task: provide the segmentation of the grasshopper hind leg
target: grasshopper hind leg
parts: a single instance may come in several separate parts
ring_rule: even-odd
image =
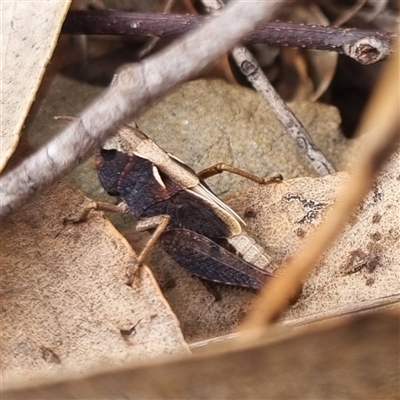
[[[281,174],[277,174],[271,177],[265,178],[260,177],[256,175],[235,167],[224,163],[218,163],[214,165],[201,171],[197,174],[200,179],[203,180],[207,179],[215,175],[219,174],[223,172],[229,172],[238,175],[255,182],[259,184],[266,184],[279,182],[283,180],[283,176]]]

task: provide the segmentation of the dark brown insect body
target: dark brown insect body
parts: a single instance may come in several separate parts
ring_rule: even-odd
[[[145,140],[152,144],[151,150],[138,149],[137,142],[133,150],[122,141],[121,134],[116,142],[107,143],[97,156],[98,177],[108,194],[120,196],[128,206],[131,212],[143,222],[142,230],[149,229],[154,231],[166,252],[180,264],[194,274],[208,280],[257,289],[261,288],[271,274],[245,260],[235,245],[239,241],[249,240],[249,249],[261,249],[243,231],[241,219],[207,187],[187,165],[164,152],[137,129],[141,145]],[[158,157],[154,152],[159,152],[172,167],[159,167],[157,163]],[[271,262],[264,252],[256,257],[265,264]],[[130,126],[127,131],[136,130]],[[157,229],[164,223],[163,228]],[[148,225],[146,221],[151,221]]]

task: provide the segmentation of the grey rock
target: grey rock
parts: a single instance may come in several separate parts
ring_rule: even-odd
[[[263,177],[280,173],[286,178],[305,176],[316,176],[316,173],[285,132],[272,111],[259,94],[249,89],[232,85],[219,80],[196,80],[185,84],[154,105],[135,120],[141,129],[164,149],[180,158],[198,171],[219,162],[230,164]],[[335,167],[339,169],[348,140],[344,138],[340,131],[340,115],[334,107],[305,101],[289,104],[291,108],[306,128],[317,144]],[[230,174],[223,174],[212,180],[212,187],[220,194],[252,185],[248,181]]]

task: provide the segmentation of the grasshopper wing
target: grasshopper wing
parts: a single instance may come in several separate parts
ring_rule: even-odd
[[[254,266],[235,255],[208,238],[186,229],[172,229],[163,234],[160,240],[163,247],[168,254],[183,267],[195,275],[208,280],[221,283],[238,286],[256,289],[260,289],[264,284],[272,275]]]

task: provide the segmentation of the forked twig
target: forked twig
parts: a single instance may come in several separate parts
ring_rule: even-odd
[[[335,169],[315,143],[301,122],[293,113],[281,98],[272,85],[251,53],[245,47],[237,46],[232,51],[232,55],[240,69],[258,92],[266,99],[275,115],[281,123],[284,129],[315,170],[321,176],[334,173]]]
[[[389,63],[362,121],[359,131],[368,135],[359,163],[350,177],[347,185],[340,190],[336,204],[321,224],[306,240],[301,249],[286,265],[280,278],[273,281],[264,289],[261,295],[254,303],[253,311],[244,322],[241,329],[246,330],[252,330],[253,334],[257,334],[258,330],[267,325],[287,306],[289,300],[301,287],[304,281],[313,269],[320,258],[339,234],[353,214],[357,206],[372,187],[376,176],[390,156],[396,150],[400,137],[400,119],[398,111],[399,97],[398,85],[393,84],[393,80],[398,82],[398,72],[400,68],[400,60],[398,52]]]
[[[176,41],[164,50],[140,63],[125,66],[118,75],[112,86],[99,97],[82,113],[77,121],[73,122],[56,137],[13,170],[0,178],[0,217],[18,208],[21,203],[40,190],[47,187],[64,175],[85,158],[108,137],[112,135],[121,124],[126,122],[149,102],[162,95],[179,83],[200,71],[220,55],[236,44],[242,37],[250,32],[275,11],[281,2],[276,1],[258,2],[249,7],[247,1],[237,0],[229,4],[225,11],[218,16],[211,19],[199,29]]]
[[[242,72],[253,86],[263,97],[267,102],[287,133],[295,143],[299,149],[317,172],[321,176],[335,172],[335,170],[322,152],[316,145],[301,122],[297,118],[281,98],[274,88],[249,50],[243,46],[237,45],[232,49],[231,53],[235,61]],[[225,7],[221,0],[202,0],[203,4],[212,12],[217,12]]]

